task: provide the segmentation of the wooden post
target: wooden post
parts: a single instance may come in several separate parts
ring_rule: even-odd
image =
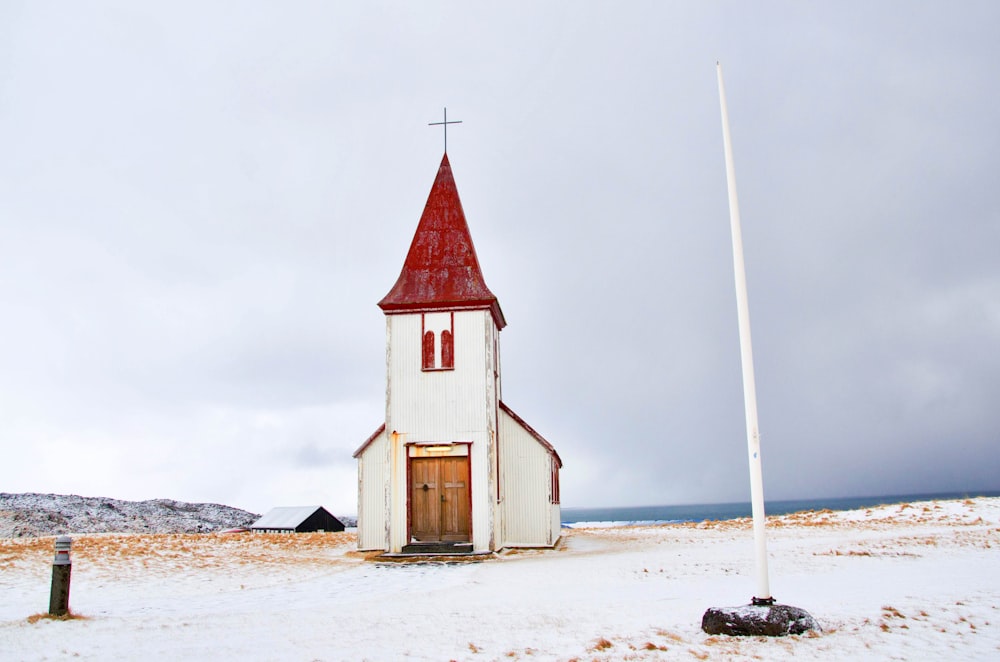
[[[54,616],[65,616],[69,611],[69,596],[71,572],[71,563],[70,554],[72,539],[66,535],[58,537],[55,541],[55,554],[53,564],[50,598],[49,613]]]

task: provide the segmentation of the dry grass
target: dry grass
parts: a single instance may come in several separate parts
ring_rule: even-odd
[[[678,634],[669,631],[663,630],[658,630],[656,634],[664,638],[676,643],[680,643],[684,641],[684,637]]]
[[[146,569],[171,569],[182,570],[211,568],[234,562],[257,566],[338,562],[334,557],[343,555],[343,547],[356,544],[355,533],[259,534],[242,533],[238,534],[88,534],[74,536],[71,555],[74,565],[107,568],[127,566],[140,566]],[[54,552],[54,537],[34,538],[0,539],[0,568],[10,567],[19,562],[50,566]]]
[[[883,617],[892,618],[907,618],[899,610],[894,607],[886,605],[881,608],[883,612]]]
[[[59,621],[82,620],[88,620],[89,617],[84,615],[75,613],[71,611],[67,611],[67,613],[59,616],[53,615],[49,613],[36,613],[26,618],[27,622],[33,624],[43,620]]]
[[[603,637],[601,637],[594,643],[590,649],[592,651],[603,651],[613,647],[613,643],[607,639]]]

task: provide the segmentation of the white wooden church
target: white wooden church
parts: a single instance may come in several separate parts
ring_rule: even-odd
[[[457,551],[486,552],[509,547],[552,547],[560,537],[559,473],[562,463],[554,447],[502,402],[498,333],[507,325],[497,299],[485,284],[447,156],[445,152],[401,272],[393,288],[378,304],[386,316],[386,352],[387,376],[385,421],[355,453],[359,466],[358,540],[360,549],[402,553]]]

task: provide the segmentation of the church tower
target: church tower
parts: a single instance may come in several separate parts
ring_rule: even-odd
[[[553,448],[502,403],[498,334],[507,325],[497,299],[485,283],[446,153],[442,160],[400,274],[394,286],[378,304],[386,316],[386,405],[385,422],[354,455],[359,459],[359,547],[396,553],[493,551],[511,545],[550,546],[558,539],[558,473],[561,461]],[[537,513],[515,512],[533,509],[530,502],[537,502]],[[540,465],[525,469],[523,463]],[[516,457],[504,457],[509,449]]]

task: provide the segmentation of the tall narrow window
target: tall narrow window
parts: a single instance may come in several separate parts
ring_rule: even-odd
[[[559,469],[558,465],[554,458],[550,457],[551,469],[551,503],[556,504],[560,503]]]
[[[448,330],[443,330],[441,333],[442,368],[449,369],[454,369],[454,345],[452,332]]]
[[[435,368],[435,342],[434,333],[431,331],[426,331],[423,336],[422,349],[422,362],[424,370],[431,370]]]

